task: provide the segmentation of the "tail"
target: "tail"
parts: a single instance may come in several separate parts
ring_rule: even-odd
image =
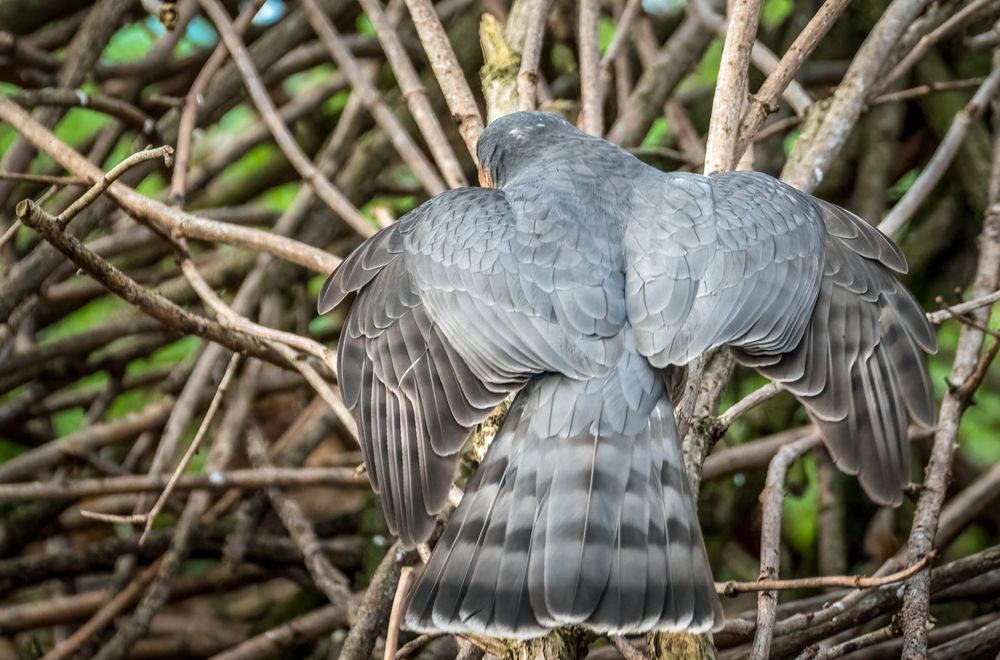
[[[910,476],[910,451],[907,428],[907,416],[925,428],[934,424],[933,392],[924,356],[937,350],[934,333],[917,301],[892,274],[906,272],[905,259],[894,244],[874,228],[844,209],[820,202],[828,234],[824,246],[824,271],[818,298],[804,336],[795,349],[780,355],[746,348],[737,351],[737,360],[783,385],[803,403],[820,430],[831,454],[841,470],[858,476],[863,489],[878,504],[897,506],[902,502],[902,491]]]
[[[705,631],[722,624],[723,618],[684,469],[673,412],[661,375],[636,353],[627,353],[609,376],[581,382],[558,375],[537,376],[516,398],[459,507],[446,528],[410,597],[405,622],[411,630],[481,633],[489,636],[523,638],[538,636],[559,625],[581,625],[605,633],[625,634],[657,630]]]

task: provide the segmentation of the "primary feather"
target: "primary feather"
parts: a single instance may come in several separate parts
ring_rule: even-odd
[[[893,243],[856,216],[759,173],[709,175],[659,172],[605,141],[585,135],[554,114],[510,114],[492,123],[479,139],[479,158],[499,189],[458,189],[439,195],[365,242],[330,276],[319,297],[321,313],[357,292],[340,339],[338,365],[342,396],[357,418],[365,462],[391,528],[407,546],[429,539],[436,514],[444,507],[460,450],[469,432],[511,391],[519,392],[484,460],[413,591],[405,619],[412,628],[527,638],[568,623],[618,633],[663,629],[705,630],[723,620],[684,471],[668,389],[671,370],[716,347],[731,346],[738,360],[781,384],[804,403],[841,468],[855,475],[876,502],[896,505],[910,473],[906,421],[933,424],[932,391],[922,355],[935,349],[935,338],[917,303],[892,274],[905,271],[905,260]]]

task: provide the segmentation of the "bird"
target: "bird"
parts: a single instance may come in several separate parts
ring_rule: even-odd
[[[526,110],[497,118],[481,133],[476,151],[487,187],[456,188],[431,198],[357,247],[327,279],[317,299],[321,315],[356,294],[338,340],[337,373],[341,396],[355,417],[365,465],[390,529],[405,548],[428,541],[448,500],[460,454],[471,430],[511,393],[516,393],[480,465],[407,597],[403,624],[409,629],[522,639],[540,636],[557,627],[574,624],[603,634],[713,630],[724,621],[684,464],[669,380],[672,371],[715,349],[728,346],[739,364],[755,369],[801,401],[841,471],[857,476],[864,491],[879,505],[899,505],[909,477],[908,419],[926,428],[934,424],[933,394],[925,357],[936,350],[936,338],[917,300],[896,278],[908,268],[895,243],[857,216],[760,172],[712,173],[661,172],[608,141],[584,133],[557,114]]]

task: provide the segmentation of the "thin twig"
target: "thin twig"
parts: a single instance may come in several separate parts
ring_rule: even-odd
[[[781,515],[784,492],[784,479],[788,469],[797,458],[820,444],[820,436],[811,435],[784,446],[771,462],[768,470],[765,488],[761,496],[763,507],[761,530],[760,562],[761,566],[761,581],[776,580],[779,574]],[[757,610],[757,628],[750,654],[751,660],[765,660],[769,657],[774,627],[777,602],[777,593],[771,589],[759,592]]]
[[[353,93],[357,94],[390,140],[398,153],[431,195],[436,195],[448,189],[435,170],[395,115],[343,41],[342,37],[314,0],[301,0],[301,5],[312,26],[339,69],[350,81]]]
[[[455,188],[469,185],[460,164],[446,136],[428,97],[427,92],[397,32],[396,27],[383,10],[379,0],[360,0],[361,7],[370,20],[412,115],[444,177],[450,187]]]
[[[733,405],[718,417],[718,433],[724,433],[738,417],[760,404],[776,395],[781,391],[781,387],[777,383],[771,382],[755,390]]]
[[[207,411],[192,441],[167,481],[166,486],[157,499],[150,510],[146,513],[123,516],[117,516],[84,510],[79,513],[85,517],[94,518],[108,523],[145,524],[139,539],[140,547],[149,535],[156,518],[162,510],[191,459],[195,454],[227,391],[233,375],[239,363],[240,353],[234,353],[231,358],[221,381],[211,401]]]
[[[411,582],[414,576],[414,567],[404,567],[401,572],[392,604],[386,636],[384,654],[384,660],[392,660],[396,659],[399,637],[399,633],[405,600]]]
[[[174,482],[174,491],[246,489],[273,487],[285,488],[318,485],[358,488],[368,488],[368,482],[363,473],[356,472],[353,468],[329,467],[282,468],[278,467],[265,470],[241,469],[202,474],[183,474]],[[71,500],[127,493],[160,492],[166,487],[172,475],[159,474],[155,475],[131,475],[86,479],[76,479],[66,482],[44,481],[4,484],[0,484],[0,502],[15,502],[47,499],[56,500]]]
[[[897,63],[889,73],[882,77],[874,92],[876,94],[888,89],[892,84],[903,76],[937,43],[947,35],[962,28],[969,22],[975,19],[977,14],[985,7],[996,2],[996,0],[972,0],[946,20],[939,26],[921,37],[916,44],[904,58]]]
[[[995,68],[981,85],[967,105],[956,115],[944,137],[933,155],[916,180],[900,200],[878,226],[881,232],[890,236],[899,231],[913,215],[945,174],[958,152],[972,124],[985,111],[990,101],[1000,88],[1000,68]]]
[[[794,76],[849,4],[851,0],[828,0],[824,3],[783,55],[775,71],[769,75],[756,94],[751,96],[739,128],[739,137],[735,152],[737,158],[741,156],[760,129],[767,116],[778,109],[778,101],[785,88],[794,80]]]
[[[546,22],[551,4],[551,0],[529,0],[530,4],[530,10],[524,44],[522,51],[520,68],[517,77],[517,85],[519,109],[523,111],[534,110],[536,102],[535,95],[538,82],[538,72]]]
[[[349,225],[362,236],[367,237],[375,233],[374,227],[363,217],[350,200],[319,171],[298,145],[286,125],[282,122],[242,40],[236,33],[226,11],[217,0],[198,0],[211,19],[225,44],[244,81],[247,91],[282,151],[299,174],[310,186],[318,197]]]
[[[731,596],[743,592],[752,592],[786,590],[832,587],[845,587],[855,589],[878,587],[904,581],[927,567],[934,558],[934,553],[930,552],[922,558],[903,570],[884,576],[872,577],[856,575],[821,576],[796,579],[761,579],[750,582],[729,581],[715,584],[717,593]]]
[[[995,291],[992,293],[927,314],[928,321],[933,324],[939,324],[945,321],[984,307],[992,305],[1000,300],[1000,291]]]
[[[0,179],[57,185],[62,186],[71,186],[88,185],[92,182],[84,177],[68,176],[59,176],[39,174],[0,171]]]
[[[445,31],[430,0],[406,0],[406,4],[419,37],[452,115],[457,123],[459,131],[474,161],[478,164],[476,149],[478,138],[483,129],[483,121],[474,97]]]
[[[178,231],[184,236],[201,240],[216,241],[269,253],[319,273],[328,274],[339,265],[340,259],[304,243],[273,233],[202,218],[177,210],[141,194],[119,181],[113,183],[107,190],[108,194],[134,217],[148,221],[170,232]],[[5,97],[0,94],[0,118],[14,126],[20,135],[51,156],[70,172],[94,182],[100,180],[104,173],[80,154],[61,141],[50,131]]]
[[[128,170],[144,162],[161,158],[168,169],[172,164],[173,148],[168,145],[148,149],[132,154],[102,176],[74,202],[55,218],[55,222],[63,228],[81,211],[91,204]]]
[[[599,37],[598,33],[600,13],[600,0],[580,0],[578,7],[578,26],[579,60],[581,95],[581,110],[579,123],[582,130],[596,136],[603,136],[603,90],[600,73],[600,53],[598,41]]]
[[[732,170],[738,161],[735,151],[740,121],[746,95],[750,55],[756,35],[762,0],[734,0],[726,29],[723,53],[713,100],[709,132],[706,142],[705,174]]]
[[[172,204],[180,205],[186,196],[186,179],[192,144],[193,133],[197,123],[198,111],[204,99],[204,95],[213,77],[225,62],[228,52],[224,43],[219,43],[199,72],[185,96],[178,127],[176,163],[171,180],[169,199]],[[254,0],[242,10],[233,23],[233,30],[241,38],[265,0]]]

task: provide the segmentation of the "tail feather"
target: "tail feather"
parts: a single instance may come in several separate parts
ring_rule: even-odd
[[[611,633],[632,633],[650,630],[707,630],[723,620],[683,466],[672,409],[661,377],[646,364],[650,377],[635,375],[637,355],[630,355],[609,376],[581,382],[558,375],[538,376],[519,394],[409,598],[405,622],[410,629],[476,633],[514,638],[535,637],[554,627],[573,624]]]

